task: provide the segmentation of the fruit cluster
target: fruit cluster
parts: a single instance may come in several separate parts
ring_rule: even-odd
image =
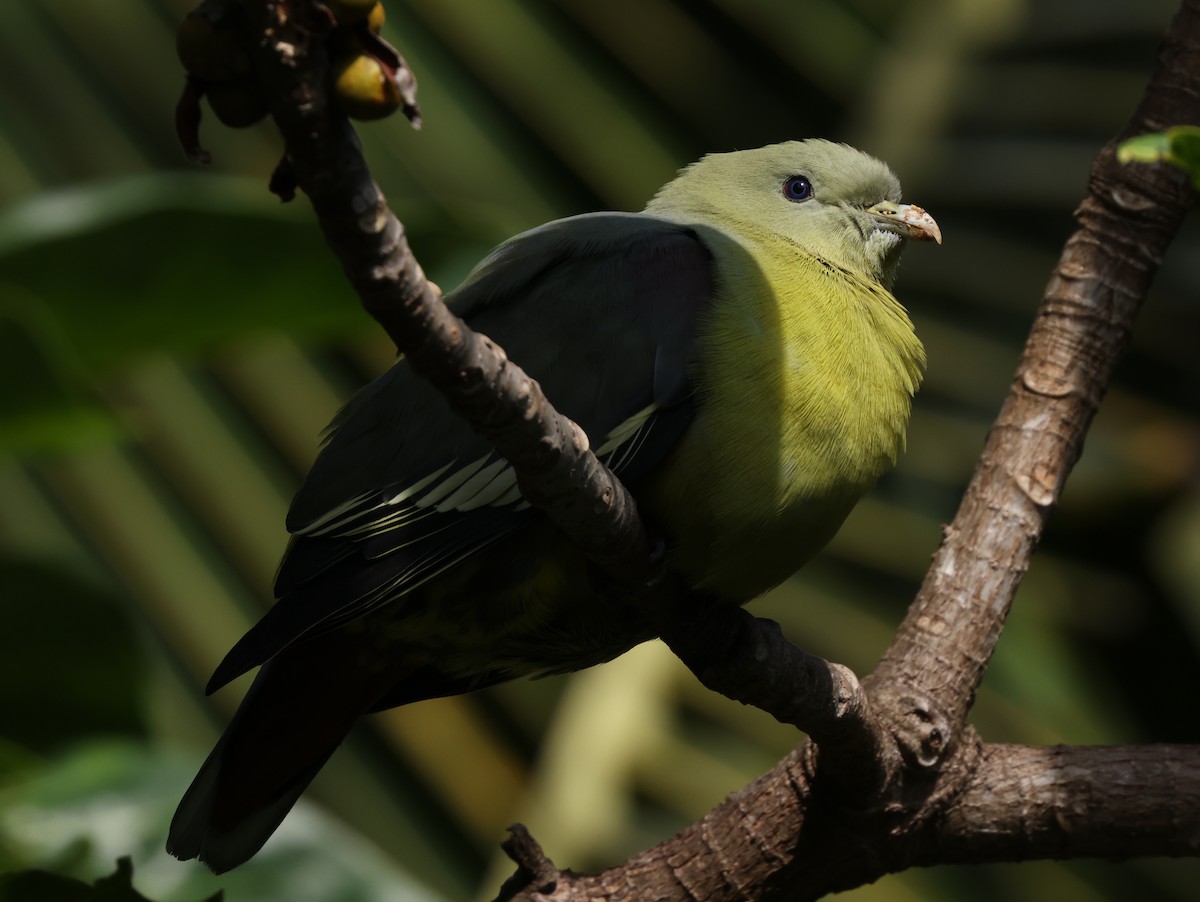
[[[177,53],[189,76],[185,99],[205,95],[214,114],[223,124],[235,128],[247,127],[267,116],[267,102],[252,70],[248,36],[238,6],[228,0],[205,0],[185,17],[177,32]],[[395,51],[378,36],[386,15],[379,0],[324,0],[316,6],[329,25],[325,38],[333,69],[335,99],[347,115],[363,121],[384,118],[406,103],[402,81],[396,72],[404,66]]]

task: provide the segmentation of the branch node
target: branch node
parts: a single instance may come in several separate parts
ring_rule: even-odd
[[[948,756],[953,746],[953,731],[949,718],[940,710],[932,699],[923,695],[910,694],[898,697],[896,709],[901,715],[891,726],[898,746],[906,761],[924,770],[936,769]]]
[[[523,893],[531,893],[547,897],[555,892],[562,877],[570,873],[559,870],[545,854],[540,845],[532,836],[523,824],[517,823],[509,827],[510,837],[501,843],[501,847],[507,856],[518,865],[517,871],[504,882],[494,902],[506,902]]]

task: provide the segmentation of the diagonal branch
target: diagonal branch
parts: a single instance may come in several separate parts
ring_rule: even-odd
[[[370,173],[352,126],[330,97],[328,59],[321,39],[326,26],[308,0],[244,0],[243,4],[252,32],[263,36],[254,62],[285,144],[290,174],[309,198],[326,237],[367,311],[377,320],[413,367],[439,389],[454,409],[494,444],[513,466],[523,493],[622,585],[634,587],[654,577],[653,547],[631,496],[594,455],[581,428],[554,410],[537,384],[486,337],[472,331],[447,308],[411,253],[403,228]]]
[[[661,637],[705,687],[769,713],[782,723],[797,726],[825,751],[820,763],[823,785],[847,804],[860,804],[876,796],[902,766],[899,751],[875,713],[860,681],[849,668],[807,653],[790,643],[773,621],[756,618],[744,609],[724,606],[691,614],[677,624],[664,624]]]
[[[868,688],[927,696],[951,726],[964,722],[1043,527],[1082,448],[1084,437],[1128,341],[1141,303],[1194,197],[1183,175],[1167,168],[1118,165],[1114,147],[1126,137],[1176,124],[1200,123],[1200,2],[1186,0],[1175,17],[1142,100],[1123,132],[1099,154],[1091,173],[1088,195],[1077,211],[1078,228],[1066,244],[1048,286],[1010,392],[987,439],[979,465],[911,608],[874,674],[867,681]]]

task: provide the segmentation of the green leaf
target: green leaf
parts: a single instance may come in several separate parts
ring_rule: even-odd
[[[261,188],[239,180],[174,176],[154,176],[45,194],[0,215],[0,279],[39,298],[52,313],[69,344],[88,368],[104,368],[150,350],[191,353],[246,332],[270,330],[313,336],[345,334],[369,324],[307,211],[284,208]]]
[[[1194,186],[1200,191],[1200,126],[1176,126],[1159,133],[1141,135],[1123,142],[1117,150],[1118,160],[1123,164],[1134,162],[1147,163],[1166,162],[1187,172]]]
[[[304,203],[283,206],[257,181],[207,175],[158,174],[43,194],[0,214],[0,453],[65,448],[97,439],[111,441],[123,435],[119,422],[92,394],[93,379],[147,353],[162,352],[187,357],[251,333],[284,332],[298,338],[326,341],[372,327]],[[455,285],[490,244],[490,236],[464,235],[461,227],[419,212],[407,217],[411,242],[418,247],[427,271],[444,285]]]

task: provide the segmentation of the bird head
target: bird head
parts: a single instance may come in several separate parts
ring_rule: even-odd
[[[764,240],[777,235],[831,264],[888,287],[893,283],[900,253],[907,240],[941,240],[941,232],[933,218],[920,207],[902,202],[899,180],[884,163],[849,146],[825,140],[811,139],[772,145],[752,150],[708,155],[686,168],[647,205],[646,212],[683,222],[691,218],[726,230],[742,241]]]

